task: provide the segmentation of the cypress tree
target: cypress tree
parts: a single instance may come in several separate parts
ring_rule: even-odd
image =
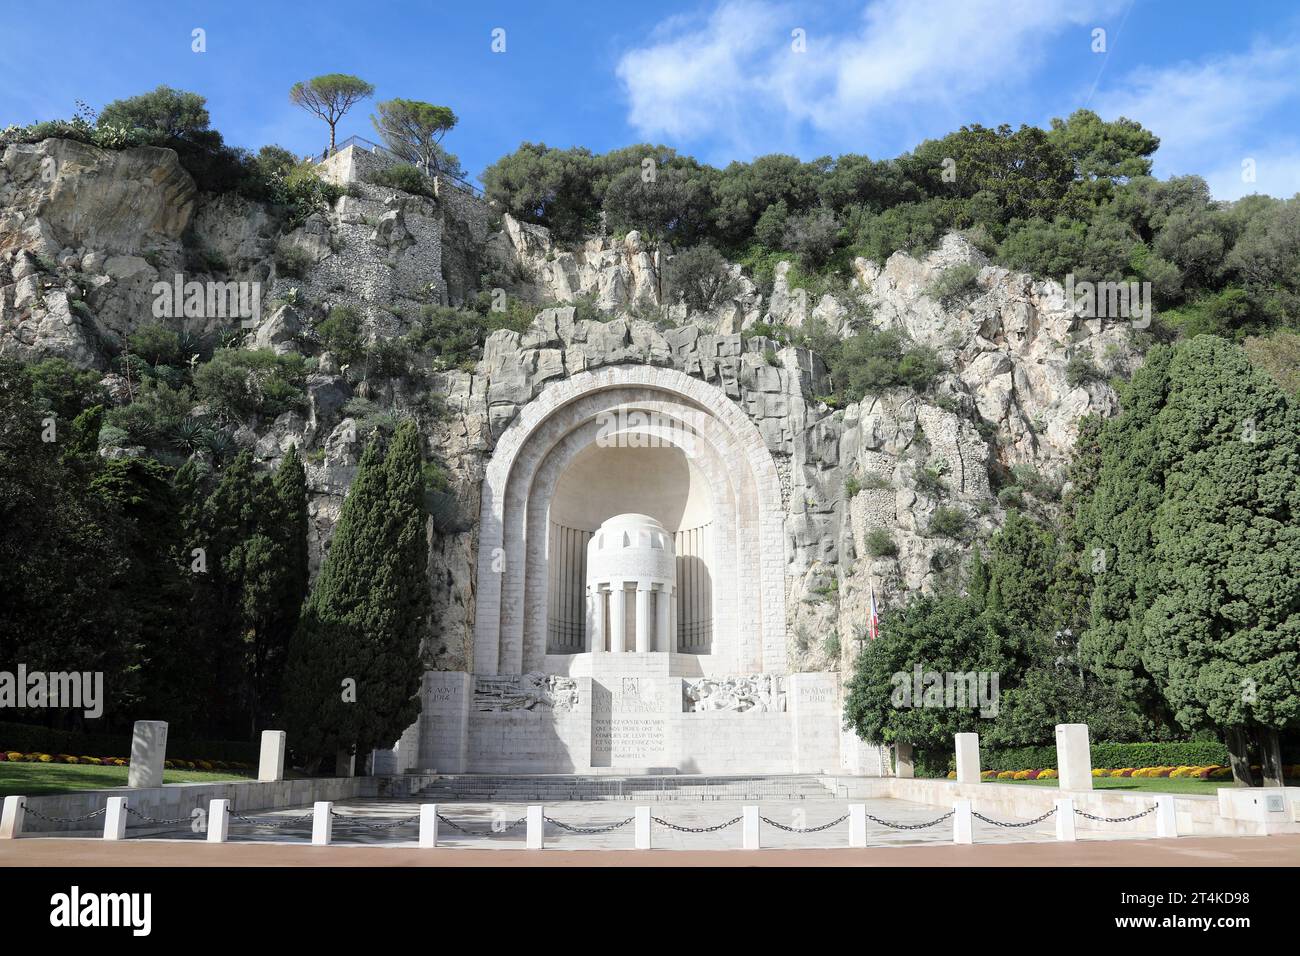
[[[1113,660],[1150,681],[1184,729],[1216,728],[1227,739],[1237,781],[1250,783],[1250,746],[1258,745],[1266,780],[1280,782],[1277,731],[1300,725],[1300,467],[1300,415],[1272,381],[1252,368],[1242,349],[1214,336],[1200,336],[1151,355],[1125,396],[1125,411],[1100,431],[1101,459],[1095,489],[1079,510],[1079,525],[1093,545],[1109,548],[1116,561],[1094,578],[1091,625],[1081,644],[1094,661]]]
[[[381,455],[381,439],[377,436],[368,444],[346,499],[329,550],[307,602],[291,646],[286,685],[286,722],[295,752],[315,759],[356,745],[359,752],[392,744],[418,713],[417,693],[421,675],[419,645],[428,623],[427,550],[420,439],[413,421],[401,424],[385,457]]]

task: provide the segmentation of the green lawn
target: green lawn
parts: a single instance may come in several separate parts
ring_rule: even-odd
[[[127,786],[128,767],[10,762],[0,762],[0,794],[45,795],[72,791]],[[196,783],[252,779],[229,771],[206,771],[164,770],[164,783]]]
[[[1131,778],[1098,777],[1093,779],[1094,789],[1191,794],[1214,795],[1218,789],[1232,786],[1232,779],[1208,780],[1181,777],[1171,778]],[[1049,779],[1047,780],[1008,780],[986,781],[990,782],[1047,787],[1057,787],[1060,780]],[[1300,785],[1298,781],[1286,781],[1288,786]]]

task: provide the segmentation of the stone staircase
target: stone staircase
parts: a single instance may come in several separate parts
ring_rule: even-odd
[[[836,797],[833,779],[812,775],[764,775],[704,776],[675,774],[622,776],[603,775],[492,775],[469,774],[439,776],[418,791],[418,797],[424,802],[525,803],[548,803],[570,801],[729,801],[831,799]]]

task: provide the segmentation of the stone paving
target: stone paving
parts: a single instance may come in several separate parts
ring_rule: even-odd
[[[730,826],[709,832],[683,832],[656,822],[652,824],[652,845],[657,849],[688,850],[717,850],[741,847],[741,803],[722,801],[678,802],[650,803],[652,816],[675,826],[690,829],[709,828],[735,820]],[[848,818],[816,833],[790,833],[773,824],[803,829],[820,827],[847,815],[849,804],[838,799],[794,801],[760,801],[762,847],[774,849],[816,849],[848,847]],[[561,850],[627,850],[633,847],[635,801],[595,801],[546,804],[546,817],[580,829],[597,829],[628,821],[618,828],[598,833],[574,833],[548,822],[546,829],[546,848]],[[419,801],[360,799],[335,804],[333,841],[339,845],[416,847]],[[463,849],[516,850],[524,849],[526,804],[442,803],[439,814],[469,832],[460,831],[444,822],[439,825],[439,846]],[[257,811],[248,818],[269,824],[294,821],[285,827],[258,826],[232,818],[229,837],[232,842],[305,844],[311,842],[310,806],[276,811]],[[915,831],[894,829],[868,819],[868,846],[885,847],[952,844],[952,818]],[[1056,841],[1053,818],[1027,827],[1005,828],[975,820],[974,837],[976,844],[1009,844]],[[889,798],[865,800],[867,815],[894,823],[912,825],[933,821],[947,813],[945,809]],[[132,819],[127,839],[204,840],[204,835],[184,826],[154,827]],[[1104,824],[1076,820],[1078,840],[1142,839],[1153,834],[1108,832]]]

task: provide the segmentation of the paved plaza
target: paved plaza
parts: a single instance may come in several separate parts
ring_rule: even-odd
[[[653,848],[680,851],[713,851],[740,848],[742,803],[727,801],[664,801],[651,803]],[[635,801],[564,801],[546,805],[546,848],[565,851],[633,849]],[[762,848],[777,850],[834,849],[849,847],[848,803],[838,800],[760,801]],[[440,803],[439,846],[454,849],[501,851],[524,849],[526,804]],[[416,848],[420,801],[361,799],[335,803],[334,845],[403,848]],[[868,846],[887,847],[952,845],[952,818],[946,809],[890,798],[866,799]],[[273,811],[259,811],[231,818],[229,837],[232,843],[311,844],[311,806]],[[1018,844],[1057,841],[1052,817],[1028,826],[1002,827],[975,819],[974,837],[977,844]],[[206,836],[187,825],[156,826],[132,817],[127,830],[128,840],[170,840],[202,843]],[[1079,840],[1138,840],[1149,834],[1109,831],[1105,824],[1078,820],[1075,828]],[[95,838],[99,831],[88,831],[60,835]],[[999,822],[1020,824],[1027,821],[989,816]],[[40,835],[32,826],[24,843]],[[918,829],[896,829],[879,821]]]

